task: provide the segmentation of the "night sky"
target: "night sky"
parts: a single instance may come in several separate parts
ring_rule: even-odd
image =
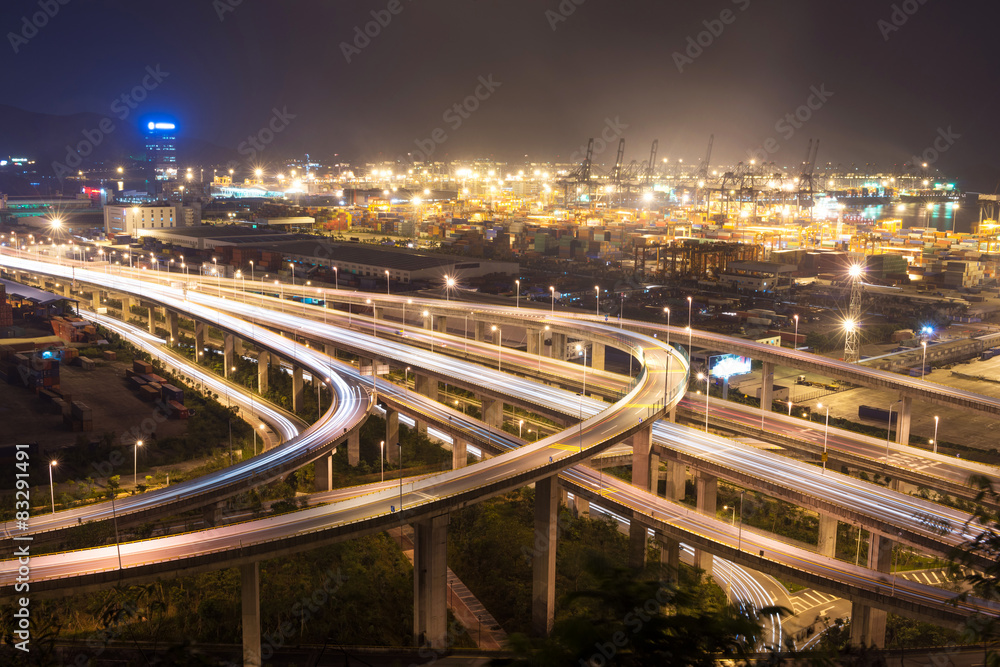
[[[6,36],[0,51],[0,104],[51,114],[94,112],[114,117],[112,101],[141,84],[149,66],[168,74],[131,113],[127,123],[159,112],[176,119],[186,133],[232,151],[234,160],[246,160],[239,144],[269,124],[276,109],[294,116],[257,160],[266,164],[305,150],[330,162],[336,153],[349,160],[396,159],[440,128],[433,158],[567,159],[610,122],[626,125],[627,159],[646,160],[652,139],[660,139],[660,157],[698,161],[712,132],[716,136],[714,163],[740,161],[772,137],[770,158],[780,167],[799,164],[809,137],[821,139],[820,163],[902,163],[937,144],[946,147],[933,166],[978,181],[995,179],[999,59],[995,54],[997,3],[932,0],[841,0],[836,2],[745,0],[690,2],[579,0],[326,0],[173,0],[164,3],[68,0],[35,36],[12,47],[10,34],[22,32],[22,17],[39,12],[39,0],[4,0],[0,24]],[[489,77],[500,84],[466,118],[446,111],[469,96]],[[391,20],[362,49],[354,49],[355,29],[373,21],[372,10]],[[814,90],[826,92],[801,128],[779,121],[809,101]],[[614,162],[613,145],[598,160]],[[684,53],[699,35],[704,46]],[[0,128],[0,143],[17,128]],[[349,64],[342,44],[351,44]]]

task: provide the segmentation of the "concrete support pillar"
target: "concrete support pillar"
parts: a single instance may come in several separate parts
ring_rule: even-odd
[[[234,335],[226,333],[224,336],[223,350],[224,362],[224,377],[228,379],[232,375],[235,364],[234,345]]]
[[[386,463],[399,465],[399,448],[397,445],[399,441],[399,412],[387,408],[385,417],[386,421],[385,446]]]
[[[429,646],[433,648],[444,648],[447,642],[447,529],[449,518],[447,514],[414,522],[414,641],[419,646]]]
[[[356,429],[348,434],[347,442],[348,454],[348,462],[350,466],[354,467],[359,464],[360,456],[360,431]]]
[[[770,411],[772,406],[773,398],[774,370],[774,366],[773,362],[764,362],[762,372],[762,384],[760,398],[760,404],[762,409],[766,411]]]
[[[199,362],[204,360],[205,337],[206,329],[205,323],[195,320],[194,323],[194,337],[195,359]]]
[[[149,334],[150,333],[155,335],[156,331],[156,321],[155,316],[156,312],[156,308],[150,306],[147,310],[147,322]]]
[[[682,463],[674,461],[669,461],[666,466],[666,484],[665,497],[669,500],[683,500],[686,494],[686,466]]]
[[[333,491],[333,453],[321,456],[314,464],[315,490],[318,492]]]
[[[72,287],[70,283],[64,282],[62,285],[62,290],[64,298],[71,298],[72,294],[71,289]]]
[[[91,310],[97,312],[98,308],[101,307],[101,301],[100,290],[94,289],[91,293]]]
[[[675,578],[680,565],[680,545],[679,541],[660,535],[660,560],[661,564],[665,565]]]
[[[203,512],[203,520],[206,525],[211,526],[216,526],[220,524],[222,519],[222,503],[213,503],[202,508]]]
[[[474,321],[474,332],[475,340],[479,342],[483,342],[485,340],[486,334],[488,330],[488,326],[486,322],[480,321]]]
[[[489,425],[495,428],[502,428],[503,418],[503,404],[502,400],[485,396],[481,396],[482,414],[482,420]]]
[[[269,377],[270,353],[264,349],[258,352],[258,389],[259,393],[263,394],[267,392],[269,388]]]
[[[696,504],[698,512],[715,518],[717,510],[717,492],[718,482],[717,477],[699,472],[696,476]],[[713,558],[712,554],[697,548],[694,555],[695,566],[702,570],[708,575],[712,575],[713,563]]]
[[[453,470],[467,466],[467,443],[459,439],[455,438],[452,446]]]
[[[127,322],[131,315],[131,311],[132,301],[131,297],[122,294],[121,298],[122,308],[121,306],[122,315],[122,319]]]
[[[535,483],[534,527],[532,599],[532,631],[539,636],[546,636],[551,632],[554,621],[556,559],[558,519],[558,478],[554,475]]]
[[[434,319],[434,327],[435,331],[443,333],[447,333],[448,327],[448,318],[445,316],[435,316]]]
[[[234,354],[237,356],[242,356],[244,353],[244,344],[242,339],[236,337],[233,344]]]
[[[303,389],[303,372],[301,367],[296,366],[293,370],[292,379],[292,407],[293,412],[297,412],[302,409],[303,405],[304,390]]]
[[[852,603],[851,641],[852,645],[860,645],[885,648],[886,611],[874,608],[858,603]],[[883,536],[873,533],[870,538],[868,554],[868,567],[880,572],[887,573],[891,570],[893,541]]]
[[[588,516],[590,515],[590,502],[576,494],[574,497],[574,510],[577,517]]]
[[[336,359],[336,347],[330,344],[324,344],[324,353],[328,356],[332,358]]]
[[[437,379],[417,373],[414,377],[414,388],[417,393],[430,398],[434,400],[438,400],[438,383]]]
[[[565,360],[566,356],[566,334],[552,333],[551,342],[552,342],[551,349],[551,355],[554,359]]]
[[[911,397],[906,396],[901,398],[898,415],[896,431],[897,436],[896,441],[903,446],[909,444],[911,417],[912,401]]]
[[[643,490],[648,491],[655,486],[655,479],[652,475],[652,436],[651,423],[632,435],[630,439],[632,447],[632,484]],[[660,460],[656,456],[657,467]]]
[[[826,515],[821,513],[819,518],[818,553],[831,558],[835,557],[837,535],[838,521],[836,517]]]
[[[241,614],[243,639],[243,667],[262,667],[261,654],[260,590],[259,581],[259,566],[257,562],[240,566],[242,610]]]
[[[539,331],[534,331],[530,329],[526,329],[527,354],[537,355],[540,354],[541,338]]]
[[[180,337],[179,332],[179,314],[175,311],[165,310],[168,333],[168,335],[174,345],[179,341]]]
[[[630,521],[628,561],[630,567],[634,569],[641,569],[645,566],[647,539],[648,533],[646,527],[634,519]]]
[[[605,370],[605,344],[596,342],[592,343],[591,360],[591,364],[594,370]]]

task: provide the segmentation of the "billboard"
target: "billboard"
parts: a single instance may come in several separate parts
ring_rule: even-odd
[[[710,375],[714,377],[723,378],[728,378],[732,376],[746,374],[751,371],[751,358],[732,354],[727,354],[710,357],[709,361]]]

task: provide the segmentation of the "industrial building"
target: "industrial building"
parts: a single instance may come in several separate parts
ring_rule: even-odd
[[[111,205],[104,207],[105,233],[111,236],[122,234],[132,236],[142,236],[153,230],[193,226],[201,223],[201,210],[198,204],[175,205],[162,202],[157,203],[125,206],[119,205]]]

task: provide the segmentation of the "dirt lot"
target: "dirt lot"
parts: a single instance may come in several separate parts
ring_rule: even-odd
[[[80,435],[96,440],[107,432],[123,433],[142,425],[144,421],[153,416],[153,404],[144,402],[124,382],[125,362],[98,362],[95,370],[88,372],[77,366],[63,366],[60,370],[61,389],[71,394],[72,400],[85,402],[93,411],[94,430],[89,433],[74,433],[63,421],[55,406],[46,403],[22,386],[0,385],[0,446],[24,442],[38,442],[43,453],[53,452],[63,448],[73,446]],[[187,422],[176,420],[156,422],[157,438],[181,435],[185,432]]]

